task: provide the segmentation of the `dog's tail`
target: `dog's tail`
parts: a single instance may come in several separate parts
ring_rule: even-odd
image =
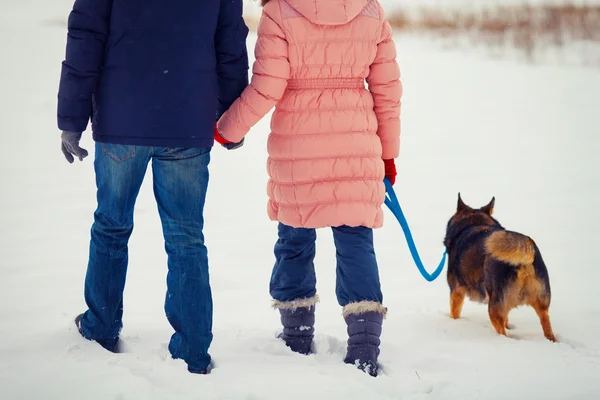
[[[494,232],[486,239],[485,246],[486,253],[499,261],[516,266],[529,265],[533,264],[535,257],[535,244],[532,239],[524,235],[514,232],[502,230]]]

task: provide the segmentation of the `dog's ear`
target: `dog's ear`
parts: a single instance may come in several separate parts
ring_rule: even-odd
[[[489,204],[481,208],[480,210],[491,216],[493,214],[495,202],[495,197],[493,197]]]
[[[469,208],[463,201],[461,197],[460,193],[458,193],[457,214],[459,212],[461,212]]]

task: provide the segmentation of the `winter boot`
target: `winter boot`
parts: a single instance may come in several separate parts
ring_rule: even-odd
[[[356,303],[351,303],[344,307],[343,313],[347,326],[347,331],[349,336],[348,341],[347,353],[344,362],[350,364],[354,364],[361,370],[366,372],[370,375],[376,377],[379,371],[378,357],[380,352],[380,336],[382,332],[382,323],[386,313],[387,309],[379,303],[370,301],[363,301]]]
[[[306,355],[313,353],[312,348],[314,334],[315,312],[315,305],[319,298],[315,296],[311,298],[301,299],[288,302],[275,301],[274,306],[280,311],[281,322],[283,326],[283,332],[278,335],[293,352]]]
[[[121,348],[118,336],[115,338],[98,340],[94,340],[105,349],[113,353],[121,353]],[[74,321],[80,335],[86,339],[91,340],[84,336],[81,324],[82,319],[84,315],[83,313],[77,316]]]

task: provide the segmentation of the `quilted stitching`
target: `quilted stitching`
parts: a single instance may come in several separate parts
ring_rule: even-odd
[[[369,0],[359,15],[367,17],[372,17],[378,19],[380,18],[380,14],[379,7],[377,0]]]

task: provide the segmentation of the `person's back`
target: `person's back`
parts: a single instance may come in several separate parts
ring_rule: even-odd
[[[214,143],[213,127],[218,115],[224,112],[247,85],[248,60],[245,45],[247,28],[241,19],[241,1],[207,1],[185,0],[166,3],[162,0],[115,1],[111,0],[77,0],[69,20],[70,39],[59,91],[58,115],[59,129],[71,132],[84,132],[92,111],[93,137],[97,142],[149,146],[210,148]]]
[[[256,63],[252,85],[242,96],[243,103],[250,107],[240,107],[241,113],[229,112],[219,124],[220,131],[231,141],[239,140],[258,116],[275,104],[269,148],[269,170],[272,176],[268,189],[270,197],[269,214],[271,218],[290,225],[310,228],[345,225],[380,227],[383,222],[382,205],[385,193],[383,182],[384,166],[380,160],[397,158],[399,148],[401,87],[394,43],[391,39],[391,28],[385,20],[383,11],[376,0],[313,1],[297,0],[271,0],[265,6],[259,36],[256,52],[261,63]],[[364,80],[369,84],[369,90],[365,89]],[[284,41],[276,40],[281,35]]]
[[[268,212],[271,219],[279,222],[279,239],[275,247],[276,260],[270,283],[270,292],[281,315],[283,330],[281,337],[293,351],[304,354],[311,353],[317,296],[314,264],[316,228],[332,227],[336,246],[337,272],[336,294],[348,327],[349,339],[345,362],[353,364],[375,376],[378,372],[379,338],[386,309],[383,305],[372,230],[383,225],[384,176],[391,180],[395,178],[394,160],[399,154],[401,82],[391,28],[377,0],[267,0],[259,27],[252,83],[218,122],[219,131],[226,140],[237,143],[259,119],[275,106],[268,143],[269,203]]]

